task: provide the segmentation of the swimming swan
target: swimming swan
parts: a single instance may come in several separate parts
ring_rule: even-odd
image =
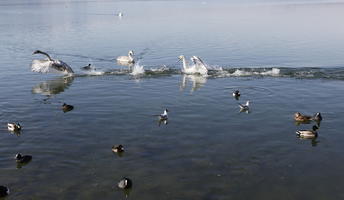
[[[32,53],[35,54],[42,54],[46,56],[47,56],[48,59],[40,60],[33,60],[31,67],[32,71],[34,72],[45,73],[50,72],[51,69],[67,74],[73,74],[74,72],[70,66],[62,61],[56,59],[52,59],[48,54],[42,51],[38,50]]]
[[[133,58],[134,54],[134,53],[131,49],[128,53],[128,56],[121,56],[117,57],[117,59],[118,63],[123,64],[131,64],[135,63],[134,56]]]
[[[180,59],[183,63],[182,70],[183,73],[188,74],[196,74],[207,75],[208,71],[204,63],[200,58],[196,56],[192,56],[191,59],[191,61],[195,64],[191,66],[190,67],[186,61],[185,56],[181,55],[180,57],[179,55],[179,61]]]

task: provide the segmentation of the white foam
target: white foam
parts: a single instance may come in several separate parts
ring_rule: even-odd
[[[96,70],[97,69],[92,69],[90,70],[85,72],[85,74],[89,75],[94,76],[104,75],[106,73],[104,71]]]
[[[276,68],[272,68],[271,70],[266,70],[262,71],[257,69],[255,70],[254,68],[250,68],[251,71],[247,71],[243,69],[237,69],[232,73],[229,72],[225,70],[224,71],[218,70],[217,75],[219,77],[226,77],[235,76],[239,77],[244,76],[255,76],[253,75],[260,76],[279,76],[280,74],[280,69]]]
[[[278,76],[280,73],[280,69],[276,68],[272,68],[272,69],[265,72],[262,72],[259,74],[263,75]]]
[[[158,68],[151,68],[150,71],[155,72],[162,72],[170,70],[169,69],[167,66],[163,65],[162,67]]]

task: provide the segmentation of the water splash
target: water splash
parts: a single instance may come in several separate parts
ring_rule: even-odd
[[[91,69],[84,72],[86,75],[94,76],[98,76],[106,74],[104,73],[106,72],[95,68],[91,68]]]
[[[130,75],[136,76],[144,74],[145,72],[144,66],[139,64],[139,62],[138,62],[136,63],[135,63],[134,67],[133,65],[132,72],[131,71]]]
[[[280,76],[280,69],[276,68],[267,69],[263,68],[243,68],[241,69],[233,69],[217,70],[214,75],[216,76],[214,77],[229,77],[233,76],[236,77],[255,76]]]

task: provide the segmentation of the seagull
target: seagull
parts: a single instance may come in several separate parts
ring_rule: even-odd
[[[204,63],[199,57],[195,56],[193,56],[190,58],[194,65],[190,66],[189,67],[188,63],[187,63],[184,55],[182,55],[178,57],[182,62],[183,63],[182,68],[182,72],[186,74],[196,74],[207,75],[208,71]]]
[[[247,110],[249,110],[249,101],[247,101],[245,105],[244,103],[244,105],[239,103],[240,110],[244,110],[242,111]]]
[[[48,59],[38,60],[33,60],[31,67],[31,70],[34,72],[45,73],[49,72],[53,69],[59,72],[61,72],[65,74],[73,74],[74,72],[70,66],[62,61],[56,59],[52,59],[48,54],[42,51],[38,50],[32,53],[35,54],[41,54],[45,55]]]
[[[165,109],[163,113],[159,115],[159,119],[162,120],[167,120],[168,118],[168,114],[169,110],[167,109]]]
[[[134,53],[131,49],[128,53],[128,56],[121,56],[117,57],[117,60],[119,63],[124,65],[136,63],[135,62],[133,55],[134,57]]]

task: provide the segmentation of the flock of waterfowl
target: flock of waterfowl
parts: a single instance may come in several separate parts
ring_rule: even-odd
[[[53,71],[53,70],[62,73],[71,75],[75,73],[69,65],[64,62],[60,60],[51,58],[49,54],[40,50],[36,50],[33,54],[40,54],[45,55],[48,59],[42,59],[38,60],[38,59],[33,60],[31,67],[31,70],[34,72],[47,73]],[[190,65],[186,60],[184,55],[182,55],[177,58],[182,62],[182,72],[186,74],[194,74],[207,75],[208,71],[207,66],[199,56],[193,56],[189,59],[194,63]],[[131,49],[128,53],[128,56],[120,56],[116,58],[118,64],[125,66],[135,64],[134,52]],[[83,70],[92,70],[91,64],[81,68]]]
[[[37,72],[46,73],[53,69],[63,73],[72,74],[74,73],[73,69],[68,65],[62,61],[56,59],[52,59],[48,54],[42,51],[38,50],[32,54],[40,54],[45,55],[48,59],[40,60],[33,60],[32,65],[32,71]],[[298,112],[294,114],[294,118],[295,122],[300,123],[309,123],[314,120],[317,123],[309,130],[300,130],[296,131],[297,136],[301,138],[308,139],[315,139],[318,135],[317,131],[319,128],[322,117],[320,113],[317,113],[313,116],[302,115],[302,114]],[[196,56],[192,56],[191,60],[194,64],[190,66],[186,61],[185,56],[179,56],[179,59],[183,62],[182,68],[182,72],[188,74],[190,73],[195,74],[206,75],[208,71],[204,62],[200,58]],[[128,56],[121,56],[117,58],[117,62],[124,64],[131,64],[135,63],[134,55],[134,51],[129,51]],[[28,163],[32,160],[32,155],[22,155],[19,153],[14,156],[19,167]],[[118,182],[118,187],[122,189],[127,189],[131,188],[133,184],[131,179],[124,177]],[[169,110],[165,109],[162,114],[154,115],[158,117],[159,121],[159,125],[162,123],[167,124],[168,118],[168,114]],[[7,124],[9,131],[14,132],[21,132],[22,126],[18,123],[13,122]],[[112,151],[120,156],[122,156],[125,147],[121,144],[112,146]],[[240,112],[249,112],[250,108],[249,100],[244,104],[239,104]],[[9,195],[9,188],[5,186],[0,186],[0,198]],[[64,103],[61,108],[63,112],[67,112],[73,110],[74,106]],[[241,96],[240,90],[235,90],[232,94],[237,101]],[[89,65],[82,68],[82,69],[87,70],[91,69],[90,63]]]

